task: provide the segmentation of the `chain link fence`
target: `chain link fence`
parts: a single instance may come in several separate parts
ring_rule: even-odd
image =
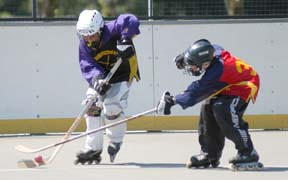
[[[270,18],[277,17],[284,18],[288,17],[288,0],[72,0],[0,0],[0,20],[51,20],[76,20],[80,12],[84,9],[97,9],[102,12],[103,16],[107,19],[115,17],[122,13],[132,13],[136,15],[141,19],[185,19],[226,18]]]

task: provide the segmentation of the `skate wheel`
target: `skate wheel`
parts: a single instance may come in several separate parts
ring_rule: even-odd
[[[95,164],[100,164],[100,163],[102,160],[101,156],[99,159],[95,160]]]
[[[100,161],[96,160],[94,161],[96,165],[100,163]]]
[[[192,167],[192,163],[191,162],[187,162],[189,163],[186,163],[186,168],[191,168]]]
[[[264,166],[263,164],[259,162],[255,168],[257,169],[255,170],[261,170],[265,167]]]
[[[76,160],[74,161],[74,165],[76,165],[80,163],[78,162],[80,161]]]
[[[236,171],[236,167],[233,163],[230,168],[232,171]]]
[[[231,167],[232,171],[249,171],[262,170],[264,166],[262,163],[257,162],[254,162],[250,163],[236,164],[232,164]]]
[[[210,165],[214,168],[217,168],[219,166],[220,162],[216,163],[214,165],[214,163]]]
[[[262,163],[258,163],[258,166],[257,167],[262,169],[263,167],[264,169],[264,165]]]
[[[210,165],[211,164],[207,164],[202,166],[205,168],[208,168]]]
[[[236,164],[232,164],[231,166],[231,170],[234,171],[243,171],[247,168],[245,168],[241,166]]]
[[[91,165],[93,162],[93,160],[89,160],[88,163],[88,165]]]
[[[255,170],[255,166],[253,165],[248,165],[247,168],[247,170]]]

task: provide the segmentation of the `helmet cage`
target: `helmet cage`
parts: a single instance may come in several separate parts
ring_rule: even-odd
[[[201,67],[196,64],[192,64],[188,63],[185,61],[184,62],[184,69],[185,73],[190,74],[188,75],[198,76],[202,74],[204,72]],[[198,68],[197,70],[192,70],[196,68],[191,67],[194,66]]]

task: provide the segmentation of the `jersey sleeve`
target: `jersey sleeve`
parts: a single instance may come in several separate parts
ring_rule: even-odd
[[[139,27],[140,23],[137,17],[132,14],[123,14],[117,17],[115,24],[116,24],[117,33],[120,34],[122,40],[123,39],[128,39],[126,38],[132,39],[133,37],[134,36],[140,34],[140,32]]]
[[[223,71],[223,67],[222,63],[219,61],[212,65],[213,66],[208,69],[207,70],[200,80],[195,81],[190,84],[185,91],[175,96],[176,100],[176,104],[178,104],[184,109],[193,106],[198,103],[217,92],[226,86],[227,86],[227,83],[222,82],[219,80]]]
[[[96,63],[88,52],[88,50],[83,39],[80,41],[79,50],[79,62],[82,75],[86,80],[89,84],[91,87],[93,78],[96,77],[103,76],[104,74],[104,70],[101,66]]]
[[[215,50],[215,54],[216,58],[221,58],[222,53],[224,50],[224,48],[219,45],[215,44],[213,44],[213,46]]]

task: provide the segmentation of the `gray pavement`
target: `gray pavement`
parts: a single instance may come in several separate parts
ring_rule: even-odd
[[[49,166],[44,166],[32,169],[22,169],[17,167],[17,161],[21,159],[26,159],[33,158],[34,154],[26,154],[15,151],[13,146],[21,144],[33,148],[37,148],[54,143],[61,139],[62,135],[30,136],[22,136],[0,137],[0,180],[49,180],[54,179],[76,180],[85,179],[89,180],[93,179],[118,180],[147,180],[162,179],[168,180],[215,179],[228,180],[261,179],[288,180],[288,145],[287,141],[288,135],[288,131],[251,131],[251,135],[258,152],[260,155],[260,160],[265,166],[264,171],[244,172],[233,172],[229,170],[228,159],[236,153],[234,145],[227,139],[221,162],[220,167],[213,169],[186,169],[185,164],[191,156],[199,152],[199,146],[197,140],[197,133],[194,131],[176,132],[159,132],[155,133],[133,132],[128,132],[125,137],[125,141],[116,159],[114,164],[110,164],[108,154],[106,153],[107,139],[105,137],[105,150],[102,157],[103,159],[100,165],[89,165],[84,166],[72,164],[75,157],[75,153],[82,148],[85,138],[80,139],[66,144],[57,156],[54,162]],[[39,153],[42,155],[51,155],[54,149]]]

